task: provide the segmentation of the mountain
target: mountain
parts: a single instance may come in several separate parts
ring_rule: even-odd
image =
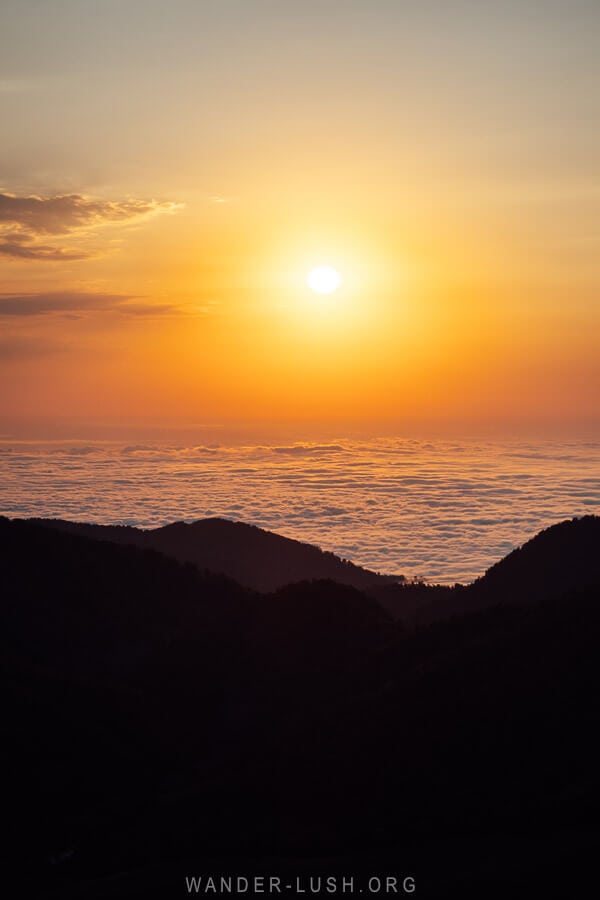
[[[536,602],[541,599],[560,596],[567,592],[600,585],[600,517],[589,515],[561,522],[545,529],[490,568],[472,587],[473,595],[489,602],[518,603]]]
[[[96,539],[122,544],[131,544],[159,551],[182,562],[189,562],[201,569],[225,574],[244,586],[263,592],[273,591],[284,585],[301,581],[326,579],[361,589],[374,585],[381,585],[402,580],[402,576],[387,576],[367,570],[311,544],[296,541],[245,523],[210,517],[190,524],[178,522],[157,529],[145,530],[124,526],[105,526],[54,520],[32,520],[42,525]]]
[[[0,783],[7,834],[0,848],[3,884],[17,874],[20,894],[48,898],[178,896],[186,873],[287,872],[295,874],[399,872],[416,877],[419,897],[588,896],[580,882],[598,853],[600,718],[600,588],[594,582],[597,521],[576,520],[521,548],[524,574],[545,571],[547,554],[580,561],[577,570],[556,589],[551,577],[533,597],[529,588],[519,592],[516,572],[471,612],[413,630],[394,622],[373,599],[355,588],[326,581],[292,584],[266,596],[150,549],[89,538],[43,524],[0,518],[0,643],[2,715]]]
[[[248,748],[255,728],[267,737],[275,720],[310,702],[315,710],[353,678],[357,659],[386,645],[397,630],[380,606],[354,588],[326,581],[292,585],[265,597],[221,575],[202,571],[149,549],[97,540],[31,522],[0,518],[0,648],[3,712],[0,787],[12,835],[0,851],[0,868],[16,861],[45,869],[50,858],[67,851],[72,841],[96,859],[92,835],[108,821],[124,816],[117,833],[137,828],[137,816],[160,795],[162,803],[182,780],[190,791],[206,790],[205,779],[212,772],[217,784],[226,775],[243,742]],[[143,840],[153,842],[142,826]]]
[[[368,592],[397,619],[408,625],[423,625],[471,612],[476,612],[498,605],[524,605],[561,596],[568,592],[579,591],[600,586],[600,517],[590,515],[565,521],[545,529],[490,568],[480,579],[469,585],[444,586],[421,584],[374,586]]]
[[[485,575],[470,585],[441,586],[407,582],[402,576],[383,575],[364,569],[310,544],[299,542],[253,526],[221,519],[207,519],[188,524],[181,522],[150,530],[121,526],[106,526],[47,519],[29,520],[43,527],[63,531],[97,540],[155,550],[181,562],[191,563],[199,569],[225,574],[240,584],[257,591],[270,592],[292,583],[314,580],[328,580],[357,588],[374,599],[397,620],[409,626],[424,625],[499,604],[521,604],[600,584],[600,517],[586,516],[553,525],[540,533],[490,568]]]

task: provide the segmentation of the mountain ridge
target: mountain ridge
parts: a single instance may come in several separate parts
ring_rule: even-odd
[[[598,780],[600,587],[581,587],[595,573],[595,563],[569,575],[570,590],[556,598],[552,590],[519,605],[498,593],[499,603],[460,614],[450,608],[432,624],[410,630],[387,616],[374,600],[357,589],[329,581],[301,582],[264,595],[151,549],[94,539],[28,521],[0,518],[0,659],[2,663],[3,736],[0,774],[5,816],[11,827],[3,849],[6,863],[37,897],[129,897],[109,877],[135,866],[148,897],[175,896],[184,865],[205,872],[208,857],[241,862],[286,857],[309,874],[316,858],[340,857],[346,871],[353,871],[357,852],[389,854],[381,871],[396,871],[398,857],[410,864],[414,846],[420,847],[419,897],[455,896],[428,890],[434,844],[455,835],[470,841],[467,861],[455,861],[459,881],[469,878],[481,835],[495,845],[499,835],[518,829],[531,842],[570,832],[576,845],[597,822],[600,793]],[[556,558],[561,541],[576,547],[579,532],[585,558],[596,551],[597,519],[558,529],[541,543]],[[153,885],[153,866],[159,858],[177,872],[166,888]],[[442,601],[470,597],[468,587],[447,593],[416,585]],[[519,885],[520,872],[499,844],[496,857]],[[500,885],[498,894],[479,889],[473,896],[507,896]]]
[[[372,572],[309,543],[300,542],[246,523],[217,518],[201,519],[192,523],[176,522],[148,530],[123,525],[111,526],[51,519],[23,519],[46,529],[64,531],[97,540],[154,550],[180,562],[194,565],[201,571],[220,573],[248,589],[268,593],[296,583],[325,580],[355,588],[374,599],[393,617],[411,627],[427,624],[457,615],[482,610],[498,604],[523,604],[600,584],[600,516],[588,515],[565,520],[547,527],[492,565],[483,576],[469,584],[451,586],[409,582],[403,577]]]
[[[569,592],[594,588],[600,585],[600,516],[586,515],[558,522],[543,529],[494,564],[477,580],[467,585],[457,584],[453,586],[405,583],[392,585],[375,586],[370,592],[394,617],[409,625],[427,625],[445,618],[483,610],[499,605],[528,605],[544,599],[549,600]]]
[[[386,575],[366,569],[308,542],[302,542],[247,523],[215,517],[196,520],[191,523],[179,521],[151,529],[144,529],[123,525],[102,525],[56,519],[26,519],[44,527],[67,531],[96,539],[122,544],[131,544],[157,550],[182,562],[190,562],[202,569],[224,574],[246,587],[263,592],[273,591],[287,584],[309,580],[331,580],[360,589],[402,581],[404,576]]]

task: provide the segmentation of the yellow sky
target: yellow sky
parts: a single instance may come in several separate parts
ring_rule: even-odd
[[[325,3],[175,3],[167,19],[163,3],[82,5],[65,0],[50,10],[33,3],[7,3],[1,15],[0,107],[7,125],[0,180],[0,375],[3,385],[0,416],[197,418],[222,422],[341,424],[374,432],[452,424],[517,433],[527,427],[593,432],[599,421],[599,382],[600,188],[597,177],[599,68],[593,46],[600,19],[594,4],[507,4],[502,19],[487,4],[457,3],[450,18],[445,4]],[[334,266],[343,278],[340,289],[323,300],[306,287],[306,274],[319,263]]]

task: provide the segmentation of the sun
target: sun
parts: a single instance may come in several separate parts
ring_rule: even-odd
[[[310,288],[317,293],[322,294],[329,294],[337,290],[341,283],[341,277],[339,273],[335,268],[325,265],[321,265],[311,270],[307,276],[307,283]]]

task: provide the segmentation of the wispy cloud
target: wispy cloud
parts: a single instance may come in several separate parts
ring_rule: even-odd
[[[135,200],[109,201],[97,200],[77,194],[52,196],[44,198],[37,196],[20,197],[6,193],[0,193],[0,222],[9,223],[20,228],[31,234],[63,234],[80,227],[125,221],[148,216],[163,211],[172,211],[177,208],[177,204],[154,201]]]
[[[47,197],[35,196],[19,196],[8,193],[0,193],[0,253],[16,259],[47,260],[56,261],[82,259],[92,254],[88,251],[68,246],[40,243],[40,239],[47,241],[49,235],[65,238],[78,236],[95,227],[126,224],[178,209],[182,205],[171,202],[129,199],[110,201],[96,199],[77,194],[56,195]]]
[[[85,258],[90,254],[80,251],[67,249],[59,247],[35,243],[30,243],[33,239],[30,235],[19,233],[10,233],[2,235],[0,231],[0,237],[4,238],[0,243],[0,254],[17,259],[26,259],[60,261],[76,260]]]
[[[0,316],[24,317],[46,315],[54,313],[80,313],[88,311],[109,310],[125,315],[138,316],[160,315],[177,311],[177,307],[171,304],[140,302],[130,295],[80,291],[56,291],[52,292],[20,294],[0,294]]]

